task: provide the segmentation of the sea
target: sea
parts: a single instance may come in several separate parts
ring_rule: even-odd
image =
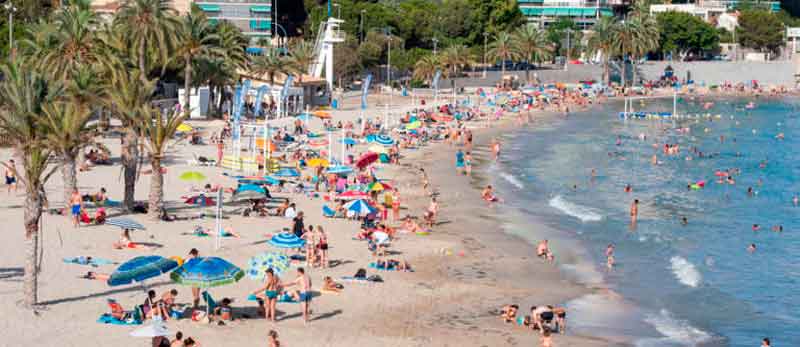
[[[793,197],[800,194],[800,101],[789,98],[773,99],[738,98],[696,99],[682,97],[677,99],[677,117],[627,120],[618,117],[623,103],[610,103],[585,111],[545,120],[535,118],[530,124],[503,135],[501,159],[489,165],[490,180],[504,203],[495,207],[506,215],[505,230],[528,239],[533,247],[541,239],[549,239],[558,265],[567,278],[592,287],[592,294],[568,302],[568,331],[590,334],[641,347],[704,346],[759,347],[762,338],[769,337],[774,346],[800,346],[800,206],[794,206]],[[635,110],[648,112],[672,112],[673,98],[633,101]],[[639,200],[639,221],[631,227],[629,209],[634,198]],[[607,269],[605,251],[608,244],[614,244],[616,265]],[[663,144],[679,145],[679,155],[665,155]],[[719,178],[723,172],[732,172],[733,184]],[[749,244],[756,244],[755,252],[748,251]],[[745,106],[752,101],[756,104],[752,109]],[[624,191],[629,184],[633,192]]]

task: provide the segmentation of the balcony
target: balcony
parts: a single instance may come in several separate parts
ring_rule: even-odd
[[[631,0],[578,0],[574,1],[542,0],[518,0],[520,7],[531,7],[529,5],[533,5],[539,7],[552,7],[575,8],[590,8],[618,6],[627,5],[631,3]]]
[[[732,10],[736,8],[740,2],[744,2],[745,1],[733,0],[698,0],[696,4],[700,7],[709,8],[725,8],[729,10]],[[776,12],[780,10],[780,1],[759,1],[757,2],[750,2],[747,4],[756,7],[762,7]]]

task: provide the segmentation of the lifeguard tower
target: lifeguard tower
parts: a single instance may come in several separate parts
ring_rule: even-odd
[[[340,19],[329,17],[325,22],[321,22],[319,28],[314,50],[316,59],[308,68],[309,75],[318,78],[322,78],[323,72],[329,88],[329,90],[333,90],[334,76],[334,44],[345,42],[345,33],[341,31],[340,26],[344,21]]]

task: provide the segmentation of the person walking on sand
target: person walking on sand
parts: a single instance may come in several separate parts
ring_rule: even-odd
[[[193,304],[193,308],[195,309],[199,306],[200,298],[200,288],[198,287],[192,287]],[[189,251],[188,256],[189,254],[189,259],[194,259],[199,257],[199,251],[195,248],[193,248]]]
[[[268,340],[269,346],[267,347],[279,347],[281,346],[280,342],[278,338],[278,333],[274,330],[270,330],[268,333]]]
[[[493,158],[496,162],[498,159],[500,154],[501,148],[500,142],[495,138],[493,138],[491,144],[491,149],[493,156]]]
[[[8,162],[5,172],[5,182],[7,186],[7,193],[10,194],[12,189],[16,192],[18,188],[17,183],[16,172],[16,168],[15,161],[11,158]]]
[[[82,198],[79,193],[77,188],[74,188],[72,193],[70,197],[69,204],[71,208],[71,219],[72,217],[74,228],[78,228],[80,224],[80,220],[79,217],[81,212],[82,206]]]
[[[456,152],[455,156],[456,160],[455,161],[456,172],[457,174],[461,174],[463,172],[465,164],[464,152],[460,149]]]
[[[308,323],[311,312],[310,307],[312,296],[311,290],[312,286],[311,280],[305,273],[304,268],[300,267],[297,270],[297,276],[295,280],[287,284],[283,284],[284,289],[285,288],[293,286],[300,286],[299,295],[299,299],[301,307],[304,323]]]
[[[466,152],[465,156],[464,167],[465,173],[467,176],[471,176],[472,166],[472,157],[470,152]]]

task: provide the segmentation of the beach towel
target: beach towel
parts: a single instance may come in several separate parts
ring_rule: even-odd
[[[98,323],[118,325],[140,325],[142,324],[141,320],[137,320],[133,318],[122,320],[115,318],[111,314],[105,313],[100,316],[97,321]]]
[[[361,283],[365,284],[374,283],[379,283],[383,281],[375,281],[368,278],[355,277],[351,276],[344,276],[340,278],[343,282],[344,281],[352,283]]]
[[[97,267],[101,265],[105,265],[116,264],[116,263],[110,260],[99,258],[93,258],[89,261],[87,257],[81,256],[77,257],[69,258],[63,258],[64,263],[69,263],[81,265],[89,265],[95,267]]]
[[[279,304],[280,303],[299,303],[299,301],[294,300],[291,295],[285,293],[281,295],[280,295],[278,299]],[[255,295],[253,294],[250,294],[247,298],[248,301],[256,301],[260,299]]]

